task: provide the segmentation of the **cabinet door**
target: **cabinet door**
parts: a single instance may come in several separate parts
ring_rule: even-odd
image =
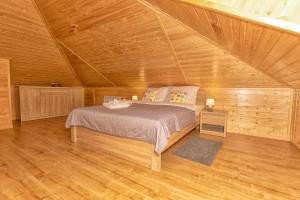
[[[62,89],[59,88],[55,89],[42,89],[41,92],[41,107],[42,117],[45,118],[59,116],[63,116],[68,114],[70,110],[71,106],[70,102],[71,98],[70,90],[69,89],[61,88]]]
[[[10,81],[9,64],[9,60],[5,59],[0,59],[0,129],[12,128],[12,122],[10,93]]]
[[[21,121],[25,121],[29,120],[40,119],[41,117],[41,106],[40,89],[36,88],[32,88],[22,87],[22,86],[19,88],[20,92],[20,105],[21,117]]]

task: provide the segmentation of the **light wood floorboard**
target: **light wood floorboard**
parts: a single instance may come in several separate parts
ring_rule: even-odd
[[[78,137],[78,144],[72,144],[69,139],[70,135],[69,130],[64,129],[65,117],[20,123],[16,122],[13,129],[0,131],[0,200],[25,200],[38,199],[49,200],[120,199],[163,199],[184,200],[203,199],[207,200],[214,199],[300,199],[300,151],[292,144],[288,142],[253,137],[234,134],[228,134],[221,149],[214,162],[210,167],[176,157],[172,154],[180,145],[194,135],[198,135],[198,130],[194,131],[162,155],[162,169],[160,173],[154,172],[146,168],[110,155],[87,144]],[[222,140],[216,137],[204,136],[216,140]]]

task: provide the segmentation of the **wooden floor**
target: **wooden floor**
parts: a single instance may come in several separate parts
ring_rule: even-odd
[[[300,151],[290,143],[266,139],[230,134],[225,140],[222,148],[212,166],[209,167],[174,156],[172,152],[181,144],[197,133],[196,130],[165,153],[162,158],[162,171],[157,173],[145,168],[131,163],[116,157],[111,156],[100,150],[96,150],[86,144],[81,143],[79,138],[78,144],[71,144],[69,138],[69,130],[63,129],[65,118],[57,118],[23,123],[25,124],[15,123],[15,129],[0,131],[0,200],[38,199],[42,200],[59,199],[64,200],[75,199],[166,199],[182,200],[205,199],[230,199],[234,200],[243,199],[300,199]]]

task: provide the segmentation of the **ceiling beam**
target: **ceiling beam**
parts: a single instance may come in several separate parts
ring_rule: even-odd
[[[61,45],[67,49],[75,56],[87,65],[92,69],[98,74],[104,78],[102,79],[104,79],[108,82],[113,86],[116,87],[117,85],[108,78],[101,72],[90,64],[84,59],[69,47],[63,42],[61,40],[57,39],[56,38],[57,43]]]
[[[41,18],[43,23],[48,31],[52,39],[52,40],[56,46],[59,51],[60,54],[64,60],[69,69],[75,78],[80,84],[80,85],[84,85],[83,84],[79,76],[74,69],[72,65],[66,55],[62,48],[60,47],[55,38],[51,27],[48,22],[46,18],[42,13],[40,8],[36,0],[31,0],[33,5],[36,9]]]

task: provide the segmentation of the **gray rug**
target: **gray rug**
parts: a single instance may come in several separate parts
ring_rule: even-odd
[[[178,149],[175,151],[175,155],[182,157],[186,159],[198,162],[206,165],[210,165],[213,163],[214,159],[222,145],[222,142],[214,141],[207,139],[194,136],[193,138],[184,144]]]

